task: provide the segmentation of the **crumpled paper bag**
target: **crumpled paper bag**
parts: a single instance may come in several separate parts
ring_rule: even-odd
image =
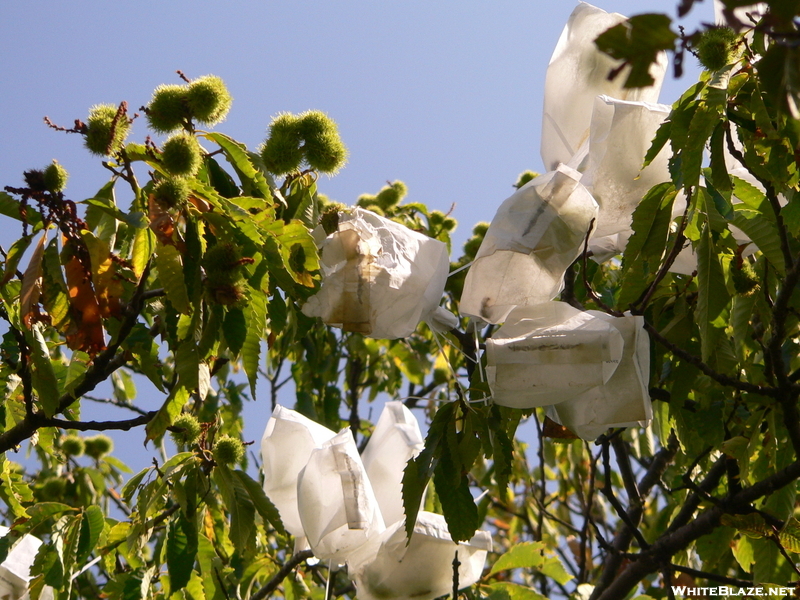
[[[391,401],[386,403],[379,419],[361,457],[385,523],[391,524],[404,519],[404,512],[402,492],[402,480],[405,467],[408,461],[418,455],[424,447],[424,441],[417,420],[409,409],[400,401]]]
[[[379,548],[367,561],[360,564],[348,563],[350,575],[356,585],[358,599],[363,600],[429,600],[452,592],[453,560],[457,551],[459,563],[459,583],[462,588],[472,585],[480,578],[487,554],[492,548],[491,537],[488,531],[478,531],[470,541],[454,544],[450,536],[443,516],[421,511],[418,516],[411,539],[407,546],[404,521],[397,522],[382,534]]]
[[[566,269],[580,254],[591,223],[597,216],[598,206],[584,186],[579,183],[581,176],[579,172],[565,165],[559,165],[556,169],[525,184],[500,206],[485,236],[474,261],[467,274],[460,304],[460,313],[476,317],[491,323],[503,322],[514,307],[544,303],[555,298],[563,288],[563,276]]]
[[[262,467],[265,475],[264,492],[278,510],[286,530],[301,541],[304,536],[304,532],[297,506],[297,479],[300,472],[306,465],[313,450],[320,447],[335,436],[335,432],[309,419],[296,411],[277,405],[266,427],[261,443]]]
[[[486,374],[494,403],[515,408],[529,408],[561,403],[609,382],[617,369],[623,354],[624,340],[619,329],[596,313],[580,311],[566,303],[553,301],[537,305],[517,308],[510,313],[504,325],[490,338],[486,340]]]
[[[338,230],[326,238],[321,244],[321,266],[323,277],[321,289],[304,304],[301,311],[308,316],[319,317],[327,324],[374,338],[391,339],[407,337],[413,333],[420,321],[431,318],[435,312],[441,321],[441,311],[437,311],[449,272],[449,256],[445,244],[369,211],[356,207],[349,213],[340,213]]]
[[[350,554],[368,543],[377,544],[380,535],[386,528],[368,477],[350,430],[346,428],[312,452],[297,481],[297,505],[302,525],[310,547],[317,558],[342,565]]]
[[[577,396],[549,408],[547,413],[552,419],[566,427],[581,438],[587,440],[594,440],[610,427],[646,426],[652,418],[652,406],[648,389],[650,374],[650,343],[648,333],[643,329],[644,321],[643,316],[632,316],[614,317],[598,311],[587,311],[593,316],[608,323],[617,329],[624,342],[622,357],[615,371],[608,381]]]
[[[623,100],[657,102],[667,65],[666,53],[659,54],[658,62],[651,67],[650,72],[656,82],[648,88],[627,89],[623,87],[627,74],[626,69],[612,81],[607,80],[609,72],[618,66],[620,62],[599,51],[593,41],[602,33],[625,20],[624,16],[617,13],[609,13],[582,1],[572,12],[553,53],[546,73],[541,148],[541,155],[546,168],[553,169],[560,163],[568,163],[588,139],[594,99],[600,94]]]
[[[24,535],[9,551],[5,560],[0,565],[0,598],[9,598],[13,600],[19,600],[27,595],[30,578],[30,570],[34,562],[37,553],[42,543],[39,539],[31,535]],[[0,537],[4,537],[10,532],[7,527],[0,526]],[[46,587],[43,591],[43,595],[47,594],[52,599],[52,588]]]
[[[641,200],[653,186],[669,180],[668,159],[671,152],[668,143],[645,170],[641,168],[646,154],[658,128],[670,113],[670,107],[665,105],[618,100],[607,96],[598,96],[595,100],[591,123],[587,163],[581,182],[590,192],[600,207],[593,238],[599,238],[630,230],[632,215]]]

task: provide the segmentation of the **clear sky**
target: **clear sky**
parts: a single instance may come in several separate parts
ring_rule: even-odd
[[[45,167],[54,157],[72,173],[65,195],[75,201],[90,197],[109,179],[99,160],[82,149],[82,138],[49,130],[41,119],[46,115],[61,125],[70,126],[76,118],[85,119],[91,104],[128,102],[133,110],[149,101],[153,88],[162,83],[180,83],[174,71],[179,68],[191,78],[211,73],[223,77],[235,99],[228,120],[216,128],[256,149],[272,116],[281,111],[324,110],[336,120],[351,154],[348,166],[333,179],[320,181],[320,190],[339,202],[353,204],[360,193],[374,193],[388,180],[401,179],[409,186],[409,199],[446,212],[453,203],[460,226],[455,239],[461,244],[476,221],[489,221],[523,169],[542,170],[539,148],[544,72],[564,24],[576,4],[572,1],[378,0],[299,1],[273,0],[102,2],[98,0],[12,2],[0,1],[0,185],[22,185],[22,170]],[[629,15],[648,12],[675,14],[676,0],[598,0],[600,8]],[[695,59],[687,55],[685,76],[675,83],[669,75],[660,100],[671,104],[696,76]],[[685,26],[691,32],[696,21],[712,21],[711,0],[697,4]],[[0,216],[0,245],[6,247],[19,233],[17,224]],[[142,141],[147,132],[143,119],[135,124],[131,140]],[[257,439],[266,421],[265,416],[251,436]]]

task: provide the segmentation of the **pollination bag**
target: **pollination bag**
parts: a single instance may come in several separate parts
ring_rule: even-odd
[[[564,272],[582,252],[584,241],[597,214],[598,205],[580,182],[581,173],[565,165],[559,165],[556,169],[525,184],[500,206],[485,236],[466,277],[460,304],[460,312],[493,323],[503,322],[514,307],[538,304],[552,300],[562,289]]]
[[[402,488],[403,473],[408,461],[419,454],[425,445],[417,420],[409,409],[400,401],[391,401],[386,403],[373,432],[361,456],[366,471],[385,523],[389,525],[404,519]]]
[[[650,343],[648,333],[643,329],[644,321],[643,316],[632,316],[614,317],[598,311],[587,311],[592,315],[608,323],[618,330],[624,341],[624,349],[618,366],[608,381],[564,402],[552,406],[547,413],[551,418],[569,429],[581,438],[587,440],[594,440],[610,427],[646,426],[652,418],[652,407],[648,389],[650,374]]]
[[[593,239],[624,232],[630,232],[632,215],[641,200],[653,186],[670,180],[668,161],[671,151],[668,143],[648,166],[642,170],[643,161],[658,128],[670,113],[670,107],[665,105],[619,100],[605,96],[598,96],[595,100],[591,123],[587,163],[581,182],[590,192],[599,206],[599,211]]]
[[[42,543],[39,539],[31,535],[25,535],[10,548],[5,559],[0,565],[0,598],[8,598],[12,600],[18,600],[27,595],[30,578],[30,570],[33,564],[37,553]],[[10,532],[7,527],[0,526],[0,538],[5,536]],[[52,598],[52,588],[45,587],[42,596],[48,592],[48,597]]]
[[[374,338],[391,339],[407,337],[413,333],[420,321],[427,319],[437,312],[449,271],[449,255],[445,244],[369,211],[356,207],[349,213],[340,213],[338,229],[321,243],[321,265],[323,277],[321,289],[305,303],[302,309],[304,314],[321,318],[326,324]]]
[[[378,544],[380,534],[386,529],[379,507],[350,430],[345,429],[312,452],[305,467],[300,473],[297,483],[298,508],[304,531],[311,549],[316,557],[322,560],[329,560],[336,564],[343,564],[351,554],[367,543]]]
[[[624,340],[620,331],[605,319],[599,317],[594,313],[581,311],[566,303],[553,301],[538,305],[518,308],[510,313],[504,325],[490,338],[486,340],[487,378],[494,403],[515,408],[530,408],[564,402],[610,381],[618,367],[624,351]]]
[[[605,95],[622,100],[657,102],[667,65],[666,54],[660,53],[657,61],[650,69],[650,75],[656,80],[652,86],[643,88],[623,88],[629,68],[627,67],[611,81],[607,79],[611,70],[619,67],[620,62],[600,51],[593,42],[601,33],[625,20],[623,14],[611,13],[581,1],[571,14],[553,53],[546,73],[541,144],[541,155],[546,169],[554,169],[558,163],[568,163],[588,139],[594,101],[596,96]]]
[[[453,585],[453,560],[457,551],[459,563],[459,583],[462,588],[472,585],[480,578],[487,554],[492,548],[491,537],[488,531],[478,531],[470,541],[455,544],[450,536],[443,515],[420,511],[409,543],[407,539],[404,523],[399,521],[383,533],[379,549],[362,564],[348,564],[350,575],[356,586],[359,600],[428,600],[451,593]]]
[[[297,538],[305,537],[298,510],[297,491],[297,480],[300,472],[306,465],[313,450],[320,447],[327,441],[336,436],[335,432],[309,419],[296,411],[277,405],[267,425],[261,442],[262,468],[264,472],[264,492],[278,509],[285,529]]]

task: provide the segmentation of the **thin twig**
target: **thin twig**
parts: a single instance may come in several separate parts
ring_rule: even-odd
[[[313,556],[312,550],[304,550],[292,556],[266,584],[254,594],[250,596],[250,600],[264,600],[272,594],[287,576],[298,566]]]

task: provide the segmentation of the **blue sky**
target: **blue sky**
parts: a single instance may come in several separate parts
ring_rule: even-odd
[[[490,219],[523,169],[541,170],[539,142],[545,69],[557,40],[575,2],[447,1],[216,1],[63,2],[45,1],[0,3],[0,179],[3,185],[21,186],[23,169],[43,167],[55,158],[72,173],[66,195],[75,201],[90,197],[108,180],[99,160],[83,150],[81,137],[48,130],[41,119],[46,115],[64,127],[85,118],[92,104],[128,101],[133,110],[149,101],[153,88],[162,83],[180,83],[174,71],[179,68],[191,78],[211,73],[224,78],[235,100],[228,120],[216,128],[254,148],[262,141],[271,116],[282,111],[325,110],[339,123],[341,134],[350,151],[349,165],[333,179],[321,179],[320,190],[336,200],[351,205],[361,193],[374,193],[388,180],[401,179],[409,186],[409,199],[452,213],[461,223],[454,239],[461,245],[475,222]],[[609,0],[594,3],[606,10],[630,15],[645,12],[675,12],[677,0]],[[695,60],[689,55],[684,79],[666,81],[660,101],[671,104],[696,76]],[[689,32],[697,20],[712,20],[711,0],[698,4],[685,24]],[[0,245],[7,247],[19,232],[16,224],[0,216]],[[131,140],[142,141],[147,132],[143,119],[135,124]],[[266,420],[266,413],[251,436],[257,439]]]

